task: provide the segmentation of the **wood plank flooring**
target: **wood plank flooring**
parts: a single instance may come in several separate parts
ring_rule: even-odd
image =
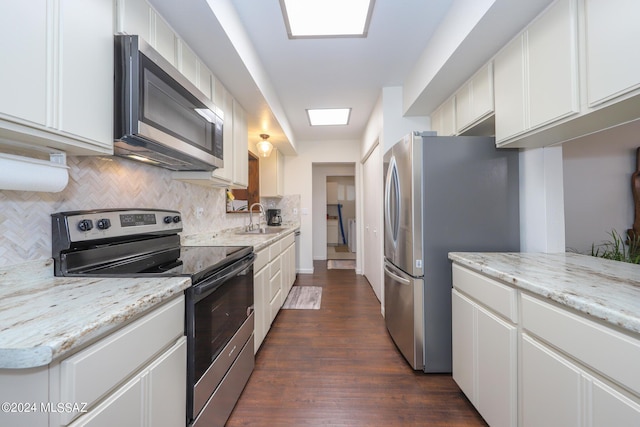
[[[323,287],[321,310],[281,310],[257,355],[255,369],[227,424],[228,427],[241,426],[487,426],[456,385],[450,375],[414,372],[402,357],[387,333],[380,310],[380,305],[366,279],[351,270],[327,270],[325,261],[315,261],[313,275],[299,275],[295,285]]]

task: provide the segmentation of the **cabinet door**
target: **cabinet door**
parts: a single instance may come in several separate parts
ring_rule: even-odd
[[[524,36],[519,36],[512,41],[495,57],[494,62],[495,125],[496,141],[501,141],[522,132],[526,129],[525,114],[525,107],[524,52]]]
[[[115,426],[124,427],[138,427],[143,426],[143,415],[144,409],[142,376],[137,376],[113,394],[105,401],[96,408],[69,425],[69,427],[111,427]]]
[[[99,0],[88,2],[84,0],[65,0],[60,3],[60,17],[61,21],[60,36],[60,88],[57,97],[58,105],[53,107],[58,113],[58,129],[97,142],[109,147],[113,145],[113,32],[113,2],[109,0]]]
[[[459,90],[455,94],[455,119],[457,132],[459,132],[473,122],[474,118],[473,107],[472,103],[473,93],[472,83],[468,82]]]
[[[455,109],[456,101],[455,97],[452,97],[442,104],[442,136],[451,136],[456,134],[456,124]]]
[[[235,188],[247,188],[249,171],[248,164],[248,129],[246,113],[240,104],[234,98],[233,103],[233,157],[234,161],[232,182]]]
[[[260,158],[260,197],[282,197],[284,193],[284,157],[280,151],[276,148],[274,148],[270,156],[265,158],[263,157]]]
[[[580,395],[581,375],[578,368],[546,347],[523,335],[522,342],[522,418],[524,427],[548,426],[569,427],[580,425],[581,413],[581,400]]]
[[[477,405],[476,392],[474,389],[474,344],[475,334],[474,327],[475,309],[473,303],[454,289],[452,293],[452,370],[453,378],[463,392],[475,406]]]
[[[602,426],[633,427],[640,425],[640,406],[637,401],[634,401],[601,381],[593,379],[591,383],[591,402],[587,405],[587,409],[590,413],[587,418],[590,419],[592,426]]]
[[[223,104],[217,104],[217,106],[223,109],[224,114],[223,137],[223,146],[224,166],[216,169],[213,173],[213,176],[224,182],[231,183],[233,176],[234,153],[233,132],[234,123],[233,122],[233,99],[229,93],[220,85],[215,89],[221,91],[221,95],[220,98]]]
[[[489,115],[494,111],[493,70],[493,66],[491,62],[480,69],[455,95],[455,107],[456,115],[455,120],[457,132],[459,134]]]
[[[438,136],[439,135],[443,135],[442,130],[442,109],[439,107],[431,113],[430,119],[431,123],[431,130],[436,132]]]
[[[268,331],[270,323],[270,305],[269,292],[268,288],[269,284],[266,272],[270,270],[267,266],[254,275],[254,351],[257,352],[265,337]]]
[[[152,27],[150,44],[167,60],[177,69],[176,40],[177,42],[175,34],[171,28],[158,13],[152,13]]]
[[[145,0],[116,0],[117,15],[116,24],[116,31],[126,33],[132,35],[139,35],[145,41],[150,42],[151,38],[151,20],[152,12],[148,4]]]
[[[589,106],[597,105],[613,97],[618,96],[640,85],[640,49],[638,49],[638,40],[640,40],[640,26],[637,21],[640,16],[640,3],[636,0],[618,0],[605,2],[600,0],[585,0],[586,32],[587,87]]]
[[[577,29],[575,5],[575,0],[560,0],[547,10],[535,21],[530,25],[527,31],[529,94],[529,125],[532,129],[575,113],[579,111],[578,95],[577,48]]]
[[[494,97],[493,74],[493,63],[489,62],[472,78],[473,98],[472,110],[473,114],[473,120],[475,121],[491,114],[494,110]]]
[[[184,424],[186,417],[186,393],[185,389],[186,379],[186,337],[182,337],[179,341],[152,364],[146,377],[147,385],[147,399],[149,410],[148,425],[154,427],[172,427]]]
[[[517,419],[517,331],[516,327],[505,322],[482,308],[477,307],[477,382],[478,386],[477,405],[479,411],[488,424],[495,427],[516,425]]]
[[[27,2],[6,1],[0,2],[0,50],[3,60],[0,69],[0,115],[6,115],[44,125],[46,121],[47,73],[47,30],[50,25],[47,14],[47,0],[35,0]]]
[[[182,75],[183,75],[193,84],[197,87],[199,86],[198,71],[199,61],[196,55],[183,40],[178,39],[178,51],[179,55],[178,68]]]
[[[206,96],[209,100],[213,100],[213,88],[212,73],[198,58],[198,87]]]

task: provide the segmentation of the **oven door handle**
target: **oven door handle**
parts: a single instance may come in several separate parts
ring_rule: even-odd
[[[223,270],[223,275],[216,275],[202,283],[193,287],[193,291],[194,295],[199,296],[216,289],[230,278],[235,276],[242,271],[249,267],[254,261],[256,257],[255,253],[251,253],[251,254],[232,265],[233,269],[227,272]]]

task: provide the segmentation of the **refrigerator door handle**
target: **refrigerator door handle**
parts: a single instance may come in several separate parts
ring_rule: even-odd
[[[392,157],[388,166],[387,177],[385,188],[385,214],[386,228],[389,232],[389,235],[394,246],[394,248],[397,244],[399,229],[399,224],[400,206],[401,200],[399,196],[400,192],[397,168],[395,157]]]
[[[385,274],[386,274],[395,280],[403,284],[407,285],[411,285],[411,280],[402,277],[398,275],[390,270],[389,269],[385,263],[384,268],[384,270]]]

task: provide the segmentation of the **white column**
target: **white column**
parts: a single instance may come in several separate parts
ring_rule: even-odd
[[[520,151],[520,221],[521,251],[550,253],[565,252],[564,200],[563,185],[562,146],[526,149]]]

